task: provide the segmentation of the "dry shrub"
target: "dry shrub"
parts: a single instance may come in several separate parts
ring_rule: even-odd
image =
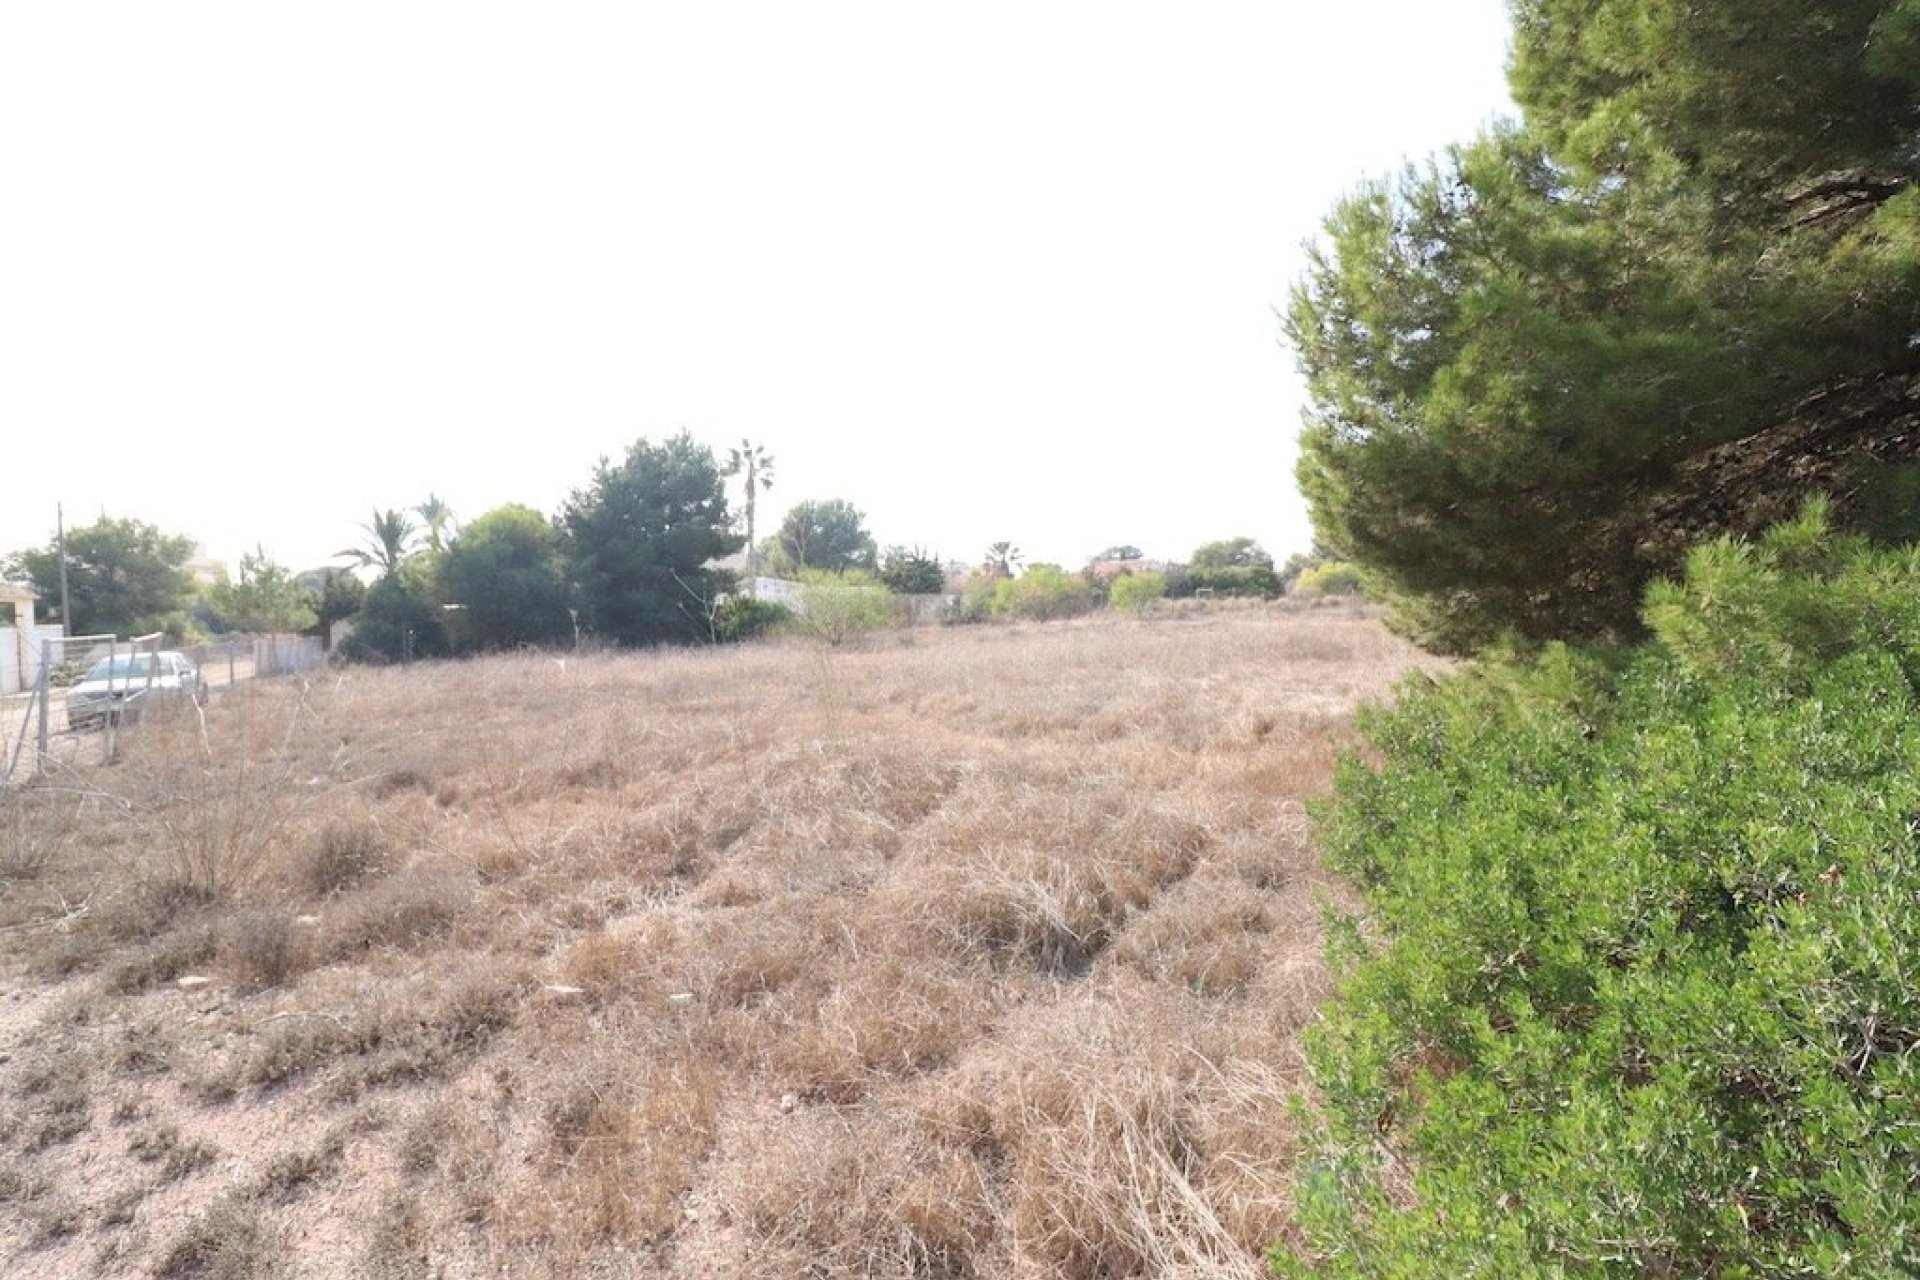
[[[326,898],[360,885],[385,873],[391,854],[390,843],[381,828],[368,820],[330,822],[305,843],[291,868],[295,884],[313,897]]]
[[[238,992],[253,993],[281,986],[309,965],[315,950],[307,931],[285,910],[264,908],[235,911],[219,919],[218,958]]]
[[[338,898],[323,923],[327,953],[335,958],[344,958],[375,948],[417,949],[441,936],[468,905],[474,894],[472,876],[442,862],[412,865],[358,892]]]
[[[186,704],[145,716],[136,730],[125,735],[123,756],[116,768],[117,788],[144,843],[140,856],[144,867],[159,866],[165,877],[221,900],[254,883],[305,795],[293,778],[297,761],[288,744],[302,717],[303,707],[288,708],[284,725],[256,725],[250,715],[217,718],[210,727],[198,709]]]

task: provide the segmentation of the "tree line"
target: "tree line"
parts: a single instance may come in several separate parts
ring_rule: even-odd
[[[409,510],[374,510],[335,564],[295,573],[257,548],[203,591],[186,571],[193,542],[135,519],[109,517],[66,532],[64,550],[71,634],[306,632],[327,638],[341,619],[353,622],[342,656],[386,662],[594,639],[628,647],[743,639],[785,619],[782,608],[755,602],[753,583],[762,574],[899,594],[954,594],[954,618],[1067,616],[1111,603],[1130,610],[1166,595],[1277,596],[1296,583],[1329,593],[1353,589],[1353,575],[1321,549],[1279,565],[1248,537],[1205,544],[1183,564],[1149,566],[1134,547],[1108,548],[1079,573],[1044,564],[1026,565],[1012,542],[995,542],[976,565],[958,565],[917,546],[878,547],[859,508],[844,499],[804,500],[790,507],[774,532],[756,544],[757,500],[774,482],[775,460],[763,447],[746,440],[721,456],[683,432],[658,442],[641,438],[618,460],[604,459],[551,517],[523,504],[507,504],[462,523],[436,494]],[[63,548],[57,539],[0,560],[0,571],[30,583],[58,614]],[[745,581],[719,564],[746,550]],[[729,504],[729,481],[738,481],[742,510]]]

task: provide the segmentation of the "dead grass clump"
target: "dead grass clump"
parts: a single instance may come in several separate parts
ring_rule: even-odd
[[[81,831],[76,803],[45,785],[30,785],[12,788],[0,787],[0,884],[38,878],[65,855]],[[0,744],[0,756],[6,748]]]
[[[879,958],[861,965],[831,988],[809,1024],[783,1038],[773,1055],[773,1067],[800,1097],[840,1104],[858,1102],[879,1081],[918,1075],[946,1065],[974,1038],[995,1010],[994,985],[979,973],[950,973],[897,958]]]
[[[179,921],[168,931],[148,941],[125,946],[112,954],[116,956],[102,976],[102,985],[110,992],[131,994],[173,981],[205,965],[216,956],[219,946],[219,936],[214,917],[208,912]]]
[[[291,1259],[285,1239],[260,1216],[257,1209],[237,1199],[222,1200],[198,1218],[164,1250],[151,1271],[156,1280],[264,1280],[289,1274]]]
[[[431,1232],[417,1195],[401,1192],[386,1198],[375,1216],[356,1275],[364,1280],[429,1280],[435,1274],[429,1255]]]
[[[687,1054],[660,1054],[641,1071],[630,1071],[616,1044],[600,1044],[600,1058],[566,1072],[542,1109],[547,1141],[539,1162],[542,1199],[525,1205],[523,1228],[534,1237],[576,1246],[664,1239],[680,1222],[680,1206],[710,1148],[723,1089],[711,1065]]]
[[[1083,973],[1128,915],[1144,907],[1161,888],[1190,874],[1209,837],[1201,825],[1143,806],[1125,794],[1094,792],[1070,799],[1026,797],[1024,804],[950,814],[923,834],[929,843],[875,892],[862,916],[865,933],[882,940],[898,929],[961,957],[1020,958],[1049,973]]]
[[[210,1144],[182,1136],[178,1126],[171,1122],[164,1122],[135,1132],[127,1141],[128,1152],[138,1161],[159,1166],[159,1176],[161,1183],[178,1180],[212,1164],[219,1156],[218,1150]]]
[[[1196,876],[1172,888],[1125,928],[1114,947],[1114,957],[1152,980],[1169,983],[1199,995],[1220,996],[1241,992],[1256,978],[1269,952],[1274,913],[1269,897],[1240,879],[1217,875]]]
[[[1029,1022],[1002,1053],[980,1060],[922,1110],[929,1135],[955,1148],[988,1153],[1005,1172],[1003,1228],[1015,1255],[1035,1272],[1081,1280],[1133,1275],[1244,1276],[1249,1249],[1223,1224],[1207,1183],[1211,1157],[1204,1144],[1206,1102],[1220,1035],[1168,996],[1149,988],[1132,988],[1149,1007],[1121,1015],[1117,1006],[1081,1004],[1061,1009],[1054,1020]],[[1149,1037],[1133,1029],[1134,1018],[1160,1018]]]
[[[470,902],[474,891],[472,877],[444,863],[415,864],[357,892],[339,897],[323,922],[326,952],[336,960],[379,948],[417,949],[444,934]]]
[[[876,1109],[803,1108],[784,1116],[725,1173],[730,1216],[744,1225],[757,1241],[753,1256],[765,1259],[765,1274],[960,1277],[1007,1274],[997,1262],[998,1209],[980,1166],[965,1154],[927,1144],[898,1114]]]
[[[380,775],[373,781],[370,789],[374,800],[384,800],[407,791],[414,790],[431,795],[435,789],[433,782],[424,772],[411,768],[399,768]]]
[[[314,897],[327,898],[376,878],[386,871],[391,855],[390,843],[381,828],[368,820],[332,822],[326,825],[303,846],[291,869],[296,885]]]
[[[368,1087],[437,1077],[481,1048],[511,1021],[521,992],[518,968],[495,961],[393,978],[367,977],[357,991],[342,991],[345,1007],[288,1010],[264,1020],[253,1041],[226,1070],[212,1079],[214,1086],[272,1085],[306,1073],[332,1068],[334,1092],[348,1097]]]
[[[283,1203],[290,1201],[337,1168],[346,1150],[345,1133],[336,1129],[315,1146],[285,1151],[270,1159],[260,1171],[253,1185],[251,1197]]]
[[[238,991],[249,994],[281,986],[309,966],[314,951],[308,933],[286,910],[264,908],[235,911],[219,919],[218,959]]]
[[[9,1107],[4,1126],[7,1138],[19,1135],[21,1149],[32,1153],[68,1142],[86,1131],[90,1124],[92,1103],[90,1077],[82,1048],[74,1044],[57,1049],[38,1052],[12,1074],[9,1084],[13,1105]]]
[[[790,901],[725,914],[707,923],[688,944],[685,986],[709,1008],[753,1005],[812,974],[821,977],[845,943],[836,915],[817,903]]]

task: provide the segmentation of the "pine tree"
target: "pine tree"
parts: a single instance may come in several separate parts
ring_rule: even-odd
[[[1894,0],[1809,6],[1729,0],[1667,6],[1639,0],[1519,0],[1511,78],[1524,116],[1397,178],[1365,187],[1333,211],[1286,322],[1312,395],[1298,476],[1328,548],[1365,566],[1409,628],[1442,647],[1474,648],[1507,631],[1538,639],[1633,632],[1644,584],[1678,566],[1688,546],[1718,534],[1751,532],[1827,492],[1841,524],[1867,528],[1920,448],[1920,36],[1920,10]]]

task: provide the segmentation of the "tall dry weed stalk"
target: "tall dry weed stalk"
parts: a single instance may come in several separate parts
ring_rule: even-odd
[[[304,795],[296,775],[301,757],[293,750],[296,734],[318,728],[303,685],[294,699],[243,696],[210,726],[204,710],[196,706],[158,707],[123,737],[120,760],[111,773],[134,824],[144,836],[139,872],[150,880],[166,881],[214,902],[228,899],[258,878],[270,848],[285,832]]]

